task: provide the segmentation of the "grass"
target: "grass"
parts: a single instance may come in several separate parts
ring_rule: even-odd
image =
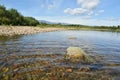
[[[63,28],[69,30],[92,30],[105,31],[111,31],[120,32],[120,27],[118,26],[92,26],[78,25],[69,25],[55,24],[41,24],[36,27],[45,28]]]

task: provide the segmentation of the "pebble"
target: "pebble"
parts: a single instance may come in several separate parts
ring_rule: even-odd
[[[90,68],[88,67],[82,67],[84,68],[80,68],[80,71],[86,72],[90,71]]]
[[[65,30],[62,28],[43,28],[31,26],[0,26],[0,35],[2,36],[4,36],[2,35],[7,36],[20,35],[31,34],[43,32],[47,32],[61,30]]]
[[[74,71],[71,69],[67,69],[66,72],[70,72],[70,73]]]

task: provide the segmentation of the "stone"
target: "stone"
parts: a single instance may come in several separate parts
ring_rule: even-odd
[[[66,69],[67,70],[65,71],[70,73],[74,70],[70,69]]]
[[[67,48],[66,58],[71,60],[74,61],[88,62],[89,62],[89,57],[81,48],[77,47],[71,47]]]
[[[82,67],[84,68],[80,68],[80,71],[86,72],[90,71],[90,68],[88,67]]]
[[[73,36],[69,36],[69,39],[77,39],[77,37]]]

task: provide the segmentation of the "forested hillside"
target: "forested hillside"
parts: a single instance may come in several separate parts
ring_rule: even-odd
[[[5,6],[0,5],[0,25],[7,25],[20,26],[35,26],[39,24],[39,20],[38,22],[35,18],[31,17],[26,17],[21,14],[15,9],[11,8],[13,9],[9,9],[7,10]]]

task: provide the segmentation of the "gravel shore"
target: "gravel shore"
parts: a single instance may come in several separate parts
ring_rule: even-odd
[[[64,30],[63,28],[43,28],[31,26],[0,26],[0,36],[4,35],[5,36],[21,35],[32,34],[36,33],[47,32],[53,31]]]

